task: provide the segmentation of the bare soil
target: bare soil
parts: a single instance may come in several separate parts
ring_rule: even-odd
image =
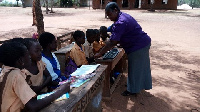
[[[143,91],[136,97],[132,96],[125,97],[120,95],[126,88],[125,85],[126,84],[127,72],[125,71],[116,89],[112,95],[112,101],[103,101],[103,112],[192,112],[200,112],[200,44],[199,46],[200,39],[200,9],[195,9],[191,10],[157,10],[154,12],[149,12],[145,10],[121,10],[133,16],[137,20],[144,30],[152,38],[152,43],[150,53],[153,84],[153,90]],[[45,9],[43,8],[45,30],[54,34],[54,35],[59,36],[71,31],[77,30],[77,29],[85,31],[89,28],[94,28],[99,29],[100,26],[108,26],[112,24],[110,20],[104,18],[104,10],[95,10],[87,8],[80,8],[76,9],[72,8],[55,8],[53,9],[55,13],[45,14]],[[5,40],[17,37],[32,37],[32,33],[36,32],[36,27],[32,25],[32,12],[31,7],[24,8],[18,7],[0,7],[0,40]]]

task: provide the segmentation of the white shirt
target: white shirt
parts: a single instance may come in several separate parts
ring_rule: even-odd
[[[52,65],[48,59],[42,56],[42,60],[46,65],[46,67],[50,74],[52,78],[52,81],[58,78],[58,76],[54,71]],[[53,59],[54,57],[57,63],[57,69],[61,70],[60,69],[60,65],[57,59],[57,58],[54,53],[52,53]]]
[[[88,39],[85,39],[85,43],[83,44],[84,48],[85,51],[84,51],[87,58],[93,57],[94,56],[93,52],[93,48],[92,45],[93,47],[92,43],[90,46],[90,43],[86,40]]]

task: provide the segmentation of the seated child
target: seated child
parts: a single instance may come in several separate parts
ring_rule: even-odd
[[[78,30],[74,32],[73,37],[75,41],[75,43],[70,52],[70,56],[74,61],[79,68],[81,65],[87,65],[88,63],[87,58],[86,60],[86,56],[85,54],[83,45],[85,42],[85,35],[83,31]]]
[[[52,79],[47,69],[46,70],[46,66],[45,63],[40,59],[42,58],[41,51],[42,50],[41,46],[37,40],[35,39],[29,38],[25,38],[24,40],[24,44],[27,48],[31,57],[31,66],[27,67],[24,71],[28,77],[29,75],[30,77],[30,83],[31,87],[36,93],[40,93],[41,91],[42,90],[43,90],[42,92],[47,92],[47,85],[50,85],[52,81]]]
[[[102,47],[100,43],[99,44],[100,38],[100,33],[98,29],[94,29],[95,33],[95,41],[93,43],[93,50],[94,54],[98,53],[99,51]]]
[[[100,29],[100,37],[101,37],[99,42],[102,47],[105,46],[105,45],[108,40],[106,39],[110,38],[109,34],[107,32],[107,27],[103,26],[101,26]]]
[[[6,39],[5,43],[11,42],[15,42],[24,43],[24,39],[22,38],[15,38],[7,40]],[[2,69],[3,64],[1,60],[0,62],[0,74]]]
[[[0,59],[4,65],[3,65],[1,74],[0,75],[0,100],[1,104],[0,109],[1,112],[21,112],[22,110],[29,111],[33,111],[35,112],[40,110],[48,105],[63,94],[69,92],[69,83],[68,83],[61,85],[60,89],[58,90],[53,94],[40,100],[37,100],[36,95],[36,94],[30,87],[27,83],[26,80],[26,75],[20,71],[26,67],[29,67],[31,63],[30,57],[27,49],[23,44],[15,42],[11,42],[13,43],[5,43],[0,46]]]
[[[48,32],[45,32],[41,34],[39,38],[39,42],[43,49],[42,54],[42,61],[46,64],[46,68],[47,68],[52,78],[52,81],[54,81],[58,82],[63,81],[67,79],[61,72],[60,69],[60,65],[57,58],[54,53],[51,52],[56,51],[57,45],[56,39],[54,35]]]
[[[93,50],[93,43],[95,39],[95,33],[93,29],[87,29],[86,33],[86,37],[85,42],[83,45],[84,45],[85,54],[87,59],[91,58],[92,59],[87,61],[90,63],[94,61],[94,57],[93,59],[94,55]]]

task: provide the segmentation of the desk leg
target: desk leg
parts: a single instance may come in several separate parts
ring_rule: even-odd
[[[103,82],[101,86],[97,88],[95,95],[93,96],[91,100],[88,104],[85,110],[83,111],[86,112],[102,112],[102,92]]]
[[[103,90],[103,100],[111,100],[110,87],[110,75],[111,71],[109,66],[106,70],[105,77],[104,85]]]

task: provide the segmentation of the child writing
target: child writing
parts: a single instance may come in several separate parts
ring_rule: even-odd
[[[75,41],[75,43],[70,52],[70,56],[74,61],[79,68],[81,65],[87,65],[88,63],[87,58],[86,60],[86,56],[85,54],[83,45],[85,42],[85,35],[83,31],[78,30],[74,32],[73,37]]]
[[[60,65],[57,58],[54,53],[51,52],[56,51],[57,45],[56,39],[54,35],[48,32],[45,32],[41,34],[39,38],[39,42],[43,49],[42,54],[42,61],[45,63],[48,70],[51,76],[53,81],[58,82],[63,81],[67,79],[63,74],[62,76],[60,69]]]
[[[0,75],[0,104],[1,104],[0,108],[1,112],[13,112],[13,111],[17,112],[21,112],[22,110],[23,109],[27,111],[31,111],[36,112],[50,104],[53,101],[59,97],[63,94],[69,92],[69,89],[65,89],[69,87],[69,83],[68,83],[61,85],[59,90],[58,90],[53,94],[40,100],[37,100],[36,95],[36,94],[30,87],[27,83],[26,80],[26,75],[20,71],[26,67],[29,67],[31,63],[30,57],[27,49],[23,44],[15,42],[11,42],[13,43],[4,43],[4,44],[0,46],[0,59],[4,65],[3,65],[1,74]]]
[[[98,53],[99,51],[102,47],[100,43],[99,44],[100,38],[100,33],[98,29],[94,29],[95,33],[95,41],[93,43],[93,50],[94,54]]]
[[[47,69],[46,68],[44,61],[43,63],[41,59],[42,58],[41,51],[42,50],[41,46],[37,40],[30,38],[25,38],[24,40],[24,44],[27,48],[31,57],[31,66],[27,67],[24,71],[28,77],[29,75],[30,77],[30,83],[31,87],[37,94],[41,92],[42,89],[44,91],[42,92],[47,92],[47,85],[50,85],[52,81],[52,79]]]

